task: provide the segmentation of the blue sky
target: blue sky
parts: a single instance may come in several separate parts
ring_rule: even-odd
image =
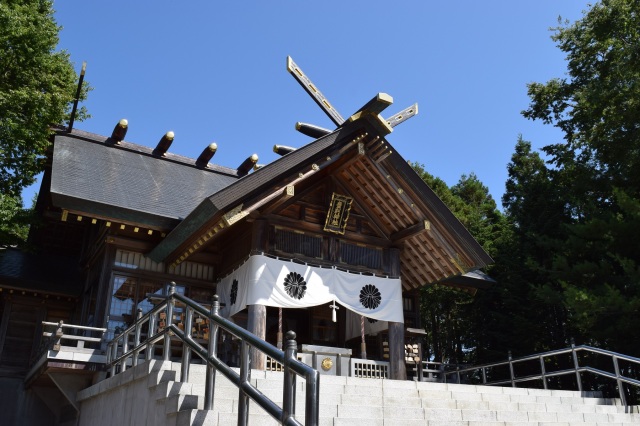
[[[263,164],[275,160],[274,143],[300,147],[311,140],[293,129],[297,120],[333,129],[332,123],[286,71],[286,55],[290,55],[345,118],[379,92],[389,93],[395,102],[382,114],[386,117],[418,101],[420,114],[397,127],[387,139],[405,159],[425,164],[426,170],[453,186],[463,174],[475,173],[499,203],[507,176],[506,169],[519,133],[537,148],[557,141],[562,137],[554,128],[524,119],[519,113],[529,105],[525,84],[565,76],[565,58],[550,38],[549,28],[557,25],[558,16],[573,21],[580,18],[588,2],[579,0],[493,0],[481,2],[474,0],[382,2],[378,1],[241,1],[231,2],[121,1],[97,2],[62,0],[54,2],[57,23],[62,26],[59,48],[68,50],[78,71],[83,61],[87,62],[86,78],[94,88],[85,104],[93,118],[74,127],[107,136],[121,117],[130,120],[126,141],[153,147],[168,129],[177,135],[170,152],[196,158],[211,141],[219,144],[214,163],[234,167],[255,152]],[[30,199],[30,189],[23,194],[26,202]]]

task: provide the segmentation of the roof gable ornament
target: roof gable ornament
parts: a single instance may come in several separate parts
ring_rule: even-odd
[[[346,120],[339,113],[293,60],[289,55],[287,58],[287,69],[296,80],[333,122],[336,126],[340,127],[346,122],[354,121],[365,115],[373,115],[379,118],[378,122],[380,125],[378,130],[384,135],[391,133],[394,127],[412,117],[418,113],[418,107],[417,103],[384,120],[380,115],[384,109],[393,103],[393,99],[390,95],[383,93],[379,93],[372,99],[355,113]],[[315,138],[321,137],[332,132],[331,130],[322,128],[314,125],[298,122],[295,129],[308,136]]]

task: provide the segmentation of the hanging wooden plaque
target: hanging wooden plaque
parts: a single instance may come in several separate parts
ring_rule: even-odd
[[[344,195],[333,193],[326,219],[324,227],[325,231],[344,235],[353,198]]]

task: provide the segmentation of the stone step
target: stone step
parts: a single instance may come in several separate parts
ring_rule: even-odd
[[[204,407],[204,399],[202,396],[194,395],[182,395],[178,394],[165,398],[164,404],[165,410],[165,414],[177,413],[177,412],[185,410],[198,409],[202,410]]]
[[[414,425],[443,426],[627,426],[640,424],[639,407],[622,407],[619,400],[603,398],[599,393],[587,392],[451,384],[354,378],[322,375],[320,379],[320,425],[410,426]],[[90,399],[97,392],[105,392],[128,384],[147,385],[150,397],[156,401],[155,410],[148,409],[147,424],[161,425],[220,425],[237,424],[239,390],[228,379],[217,372],[213,410],[203,410],[206,372],[205,365],[191,365],[188,382],[180,383],[180,363],[154,361],[130,368],[122,374],[106,380],[94,389],[90,388],[79,393],[79,398]],[[250,382],[261,392],[278,405],[282,404],[284,374],[252,370]],[[250,401],[249,412],[249,425],[277,425],[277,421],[267,414],[257,403]],[[303,422],[306,391],[304,380],[297,377],[296,398],[297,420]]]

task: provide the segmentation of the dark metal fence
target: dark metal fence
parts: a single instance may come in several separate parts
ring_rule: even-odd
[[[623,405],[637,404],[640,390],[640,380],[630,376],[638,376],[640,369],[640,359],[618,353],[583,345],[577,346],[572,344],[569,348],[546,352],[518,358],[509,357],[507,361],[499,362],[444,372],[444,382],[463,383],[477,383],[485,385],[509,386],[516,387],[518,383],[527,383],[527,387],[535,387],[536,383],[546,390],[550,387],[561,389],[573,388],[579,391],[587,390],[606,391],[617,387],[617,393]]]
[[[171,338],[177,338],[182,344],[181,382],[188,381],[191,357],[194,353],[207,364],[204,408],[209,410],[213,409],[216,370],[221,373],[239,388],[238,426],[248,424],[249,406],[249,399],[253,400],[269,414],[284,425],[302,425],[295,417],[296,374],[305,379],[305,425],[316,426],[319,420],[319,372],[296,359],[297,345],[294,332],[290,331],[286,334],[285,351],[280,350],[219,315],[220,305],[216,295],[209,311],[196,302],[175,292],[175,283],[171,283],[168,296],[159,298],[160,302],[151,311],[144,315],[140,311],[137,320],[109,343],[107,354],[107,364],[112,375],[125,370],[129,365],[136,366],[143,355],[143,360],[152,360],[155,347],[162,339],[162,360],[169,361],[171,353]],[[283,403],[281,407],[263,394],[250,383],[250,347],[257,349],[284,366]],[[240,340],[240,366],[239,373],[235,371],[218,356],[218,334],[222,330]],[[210,326],[207,348],[193,338],[192,333],[195,314],[209,320]],[[184,330],[177,326],[173,321],[177,303],[184,312]],[[160,315],[164,316],[165,323],[163,328],[158,326]],[[144,329],[146,337],[141,341]]]

